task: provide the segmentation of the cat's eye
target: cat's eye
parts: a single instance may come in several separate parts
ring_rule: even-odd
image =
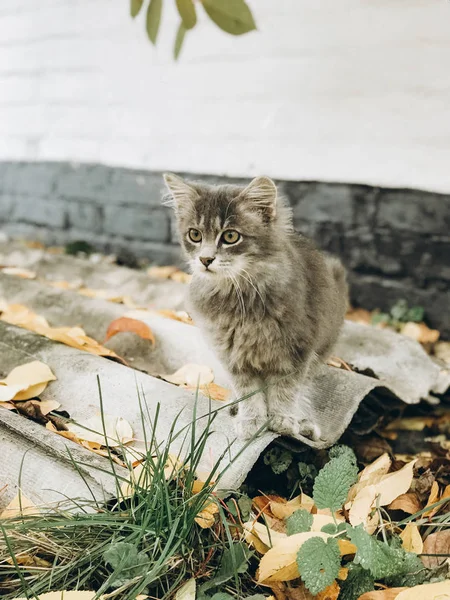
[[[241,238],[241,237],[240,233],[234,230],[226,230],[222,235],[222,241],[226,244],[231,245],[237,243]]]
[[[202,241],[202,235],[200,231],[196,229],[191,228],[190,230],[189,228],[188,235],[190,240],[195,243],[198,243]]]

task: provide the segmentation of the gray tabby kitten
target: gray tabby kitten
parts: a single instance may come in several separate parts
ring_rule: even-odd
[[[319,439],[321,433],[312,421],[307,399],[302,394],[302,385],[317,360],[326,360],[338,336],[347,306],[347,288],[344,268],[339,261],[320,252],[307,240],[294,232],[290,208],[277,195],[276,185],[269,177],[257,177],[246,187],[229,185],[213,186],[197,182],[187,182],[172,174],[165,174],[165,180],[171,195],[169,203],[174,207],[181,239],[193,276],[190,286],[190,309],[195,323],[201,327],[232,376],[238,397],[253,394],[237,404],[236,428],[239,438],[250,438],[268,421],[271,429],[281,434],[296,435],[300,433],[314,439]]]

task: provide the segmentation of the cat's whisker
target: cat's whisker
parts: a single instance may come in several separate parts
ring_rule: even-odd
[[[264,310],[263,315],[265,314],[266,308],[266,304],[265,300],[257,287],[251,277],[251,276],[246,269],[242,268],[239,271],[238,275],[239,275],[245,279],[254,290],[261,300],[263,307]],[[243,274],[244,272],[247,276],[247,277]]]

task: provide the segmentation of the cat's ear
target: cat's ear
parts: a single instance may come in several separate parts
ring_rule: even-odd
[[[239,197],[243,200],[248,203],[249,207],[260,211],[270,220],[276,216],[277,190],[275,183],[268,177],[262,176],[254,179],[251,182],[241,193]]]
[[[163,177],[170,194],[169,199],[164,203],[176,207],[181,206],[186,199],[195,199],[198,195],[195,189],[180,177],[170,173],[165,173]]]

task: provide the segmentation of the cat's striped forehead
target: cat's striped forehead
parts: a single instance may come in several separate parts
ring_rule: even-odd
[[[238,220],[245,219],[244,200],[238,196],[243,189],[233,186],[222,186],[219,188],[206,188],[200,185],[196,190],[198,195],[196,199],[192,201],[188,207],[188,216],[200,230],[215,232],[228,227],[236,226]]]

